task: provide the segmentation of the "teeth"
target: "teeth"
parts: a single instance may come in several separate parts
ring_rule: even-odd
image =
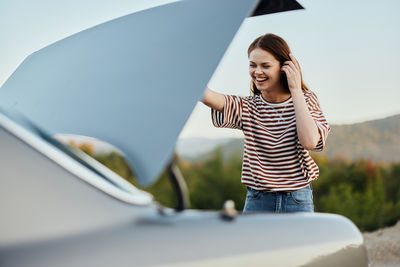
[[[266,78],[264,79],[256,79],[256,81],[261,82],[266,81],[268,79]]]

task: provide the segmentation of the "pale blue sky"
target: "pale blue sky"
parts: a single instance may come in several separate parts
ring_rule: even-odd
[[[249,44],[259,35],[270,32],[280,35],[288,42],[302,67],[304,80],[318,95],[323,109],[330,123],[335,124],[356,122],[379,118],[400,113],[400,75],[398,75],[400,58],[400,19],[397,14],[400,9],[400,1],[392,0],[373,1],[369,0],[336,1],[318,0],[299,0],[306,10],[282,13],[247,19],[232,43],[209,85],[213,89],[223,93],[245,95],[249,93],[248,65],[246,52]],[[0,85],[4,83],[25,57],[37,50],[62,38],[97,24],[141,9],[170,1],[164,0],[116,0],[112,1],[100,0],[70,1],[50,0],[0,0]],[[240,136],[240,131],[212,128],[209,110],[199,103],[181,136],[186,137],[217,137]]]

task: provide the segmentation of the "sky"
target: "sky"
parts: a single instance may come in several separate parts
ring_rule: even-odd
[[[400,113],[400,77],[398,73],[400,60],[400,18],[397,14],[400,9],[400,1],[394,0],[375,1],[371,0],[334,1],[320,0],[298,0],[306,9],[251,18],[245,20],[220,63],[208,85],[213,90],[226,94],[249,95],[249,84],[247,47],[258,36],[270,32],[281,36],[287,41],[294,55],[300,63],[305,83],[317,94],[322,108],[330,124],[348,124],[381,118]],[[58,0],[0,0],[0,85],[2,85],[23,60],[30,54],[52,43],[70,35],[98,24],[136,11],[169,2],[168,0],[107,0],[64,1]],[[199,102],[181,134],[180,138],[195,137],[217,138],[242,136],[241,132],[237,130],[214,128],[211,123],[210,110]]]

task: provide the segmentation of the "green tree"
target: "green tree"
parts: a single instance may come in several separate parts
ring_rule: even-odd
[[[322,156],[315,156],[320,169],[320,178],[313,182],[315,211],[341,214],[351,219],[361,230],[371,231],[381,227],[395,224],[400,218],[400,163],[386,164],[375,163],[368,160],[348,161],[343,158],[338,158],[330,160]],[[177,156],[175,162],[181,170],[187,182],[191,201],[191,207],[197,209],[221,209],[225,200],[233,199],[239,211],[243,208],[246,193],[246,189],[240,182],[242,162],[241,153],[234,154],[228,159],[224,159],[223,150],[220,146],[206,160],[199,162],[184,162]],[[104,154],[93,154],[93,150],[89,145],[81,146],[74,145],[90,155],[125,179],[138,187],[133,171],[122,156],[115,152]],[[154,184],[143,189],[151,193],[160,204],[174,208],[177,204],[177,198],[167,173],[163,172]]]

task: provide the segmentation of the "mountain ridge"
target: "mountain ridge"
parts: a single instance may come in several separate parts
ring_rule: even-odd
[[[329,159],[338,158],[342,158],[350,160],[367,159],[382,162],[400,162],[400,114],[396,114],[385,118],[350,124],[345,124],[331,125],[331,131],[328,137],[325,150],[317,154],[326,156]],[[224,157],[228,157],[233,153],[242,153],[243,147],[243,138],[237,138],[210,139],[202,138],[196,138],[196,146],[204,149],[200,152],[192,145],[191,138],[186,138],[178,140],[177,147],[177,152],[183,159],[190,160],[200,160],[206,158],[209,153],[218,146],[222,147]]]

